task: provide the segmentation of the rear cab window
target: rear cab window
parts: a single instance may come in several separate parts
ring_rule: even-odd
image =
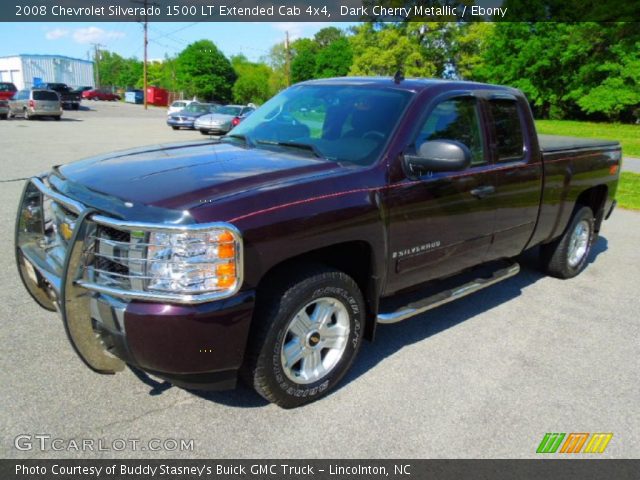
[[[502,162],[518,161],[524,159],[524,140],[521,120],[520,118],[518,105],[515,100],[503,99],[493,99],[489,101],[489,107],[492,119],[493,129],[495,140],[497,161]]]

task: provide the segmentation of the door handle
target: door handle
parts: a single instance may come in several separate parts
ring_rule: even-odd
[[[479,199],[485,198],[486,197],[494,193],[495,193],[495,187],[493,186],[483,186],[471,190],[470,193],[475,197]]]

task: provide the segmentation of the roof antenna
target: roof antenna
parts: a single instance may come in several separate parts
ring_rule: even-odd
[[[398,70],[393,77],[394,83],[399,84],[405,79],[404,75],[401,70]]]

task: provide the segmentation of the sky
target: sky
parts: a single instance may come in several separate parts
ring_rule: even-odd
[[[57,22],[53,23],[0,23],[0,57],[19,54],[55,54],[84,59],[88,59],[93,53],[93,43],[100,43],[103,49],[113,51],[125,57],[143,58],[143,29],[141,23],[74,23]],[[292,38],[311,37],[319,30],[327,26],[336,26],[343,29],[353,24],[343,23],[300,22],[282,23],[237,22],[217,23],[195,22],[189,23],[149,22],[148,59],[163,59],[165,54],[172,55],[178,53],[191,42],[202,39],[211,39],[227,57],[242,53],[249,59],[254,61],[267,54],[271,46],[284,40],[286,30]]]

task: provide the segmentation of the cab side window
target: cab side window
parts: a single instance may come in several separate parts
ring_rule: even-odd
[[[416,150],[424,142],[434,140],[451,140],[459,142],[467,146],[471,153],[471,165],[484,164],[484,148],[480,117],[476,98],[463,97],[449,99],[439,103],[429,115],[421,128],[415,143]]]
[[[524,146],[522,128],[521,122],[519,116],[517,103],[512,100],[490,100],[490,109],[493,121],[498,162],[522,160],[524,154]]]

